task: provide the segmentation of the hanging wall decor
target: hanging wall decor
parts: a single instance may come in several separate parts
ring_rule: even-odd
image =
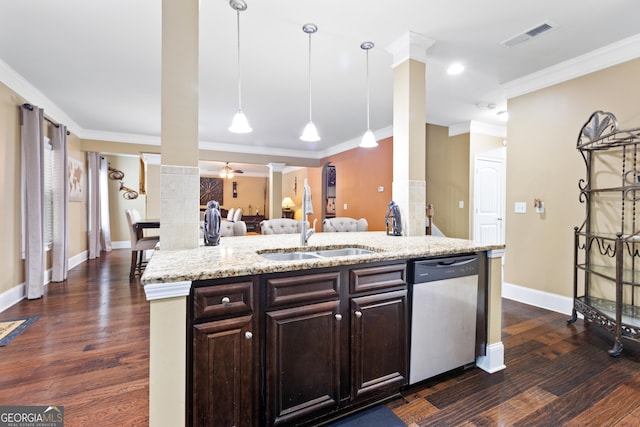
[[[218,202],[221,207],[224,204],[223,199],[223,188],[224,180],[220,178],[200,177],[200,206],[206,206],[208,201],[214,200]]]

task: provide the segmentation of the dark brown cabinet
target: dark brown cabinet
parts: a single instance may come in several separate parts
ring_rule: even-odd
[[[214,321],[194,326],[194,363],[195,367],[193,379],[194,394],[193,426],[252,426],[252,409],[254,400],[251,394],[251,373],[254,361],[253,356],[252,315],[224,320]]]
[[[408,326],[406,265],[404,261],[269,274],[236,279],[224,279],[199,282],[192,291],[190,308],[192,341],[190,423],[194,426],[295,426],[315,425],[394,395],[407,383],[408,363]]]
[[[255,334],[256,326],[253,297],[254,285],[252,279],[216,285],[213,281],[205,281],[206,286],[192,288],[191,321],[192,362],[188,367],[190,375],[190,390],[191,408],[188,424],[193,426],[238,427],[253,426],[257,417],[257,383],[256,379],[258,370],[257,358],[258,338]]]
[[[371,403],[397,393],[407,382],[408,348],[408,330],[406,263],[360,268],[343,268],[338,271],[314,274],[301,274],[265,279],[266,309],[265,316],[266,358],[266,425],[312,425],[355,405]]]
[[[407,383],[407,343],[408,339],[407,322],[407,289],[355,298],[351,298],[351,400],[358,400],[391,389],[398,389]]]
[[[273,311],[266,314],[266,351],[267,417],[270,425],[280,425],[290,421],[333,410],[338,406],[340,389],[340,317],[338,300]]]

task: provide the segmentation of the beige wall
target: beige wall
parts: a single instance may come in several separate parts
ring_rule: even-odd
[[[120,181],[108,180],[109,192],[109,210],[111,226],[111,236],[112,242],[130,242],[130,236],[125,215],[125,209],[137,209],[143,219],[147,217],[146,204],[146,195],[140,195],[137,199],[127,200],[122,196],[123,192],[119,191]],[[108,155],[107,158],[111,167],[124,172],[123,182],[125,186],[139,192],[139,157],[135,156],[126,156]]]
[[[466,238],[470,237],[469,199],[470,195],[470,133],[463,134],[451,137],[448,136],[448,128],[429,124],[426,128],[427,147],[426,152],[426,168],[427,202],[434,205],[434,223],[447,237]],[[459,201],[464,201],[464,208],[459,208]]]
[[[573,229],[584,221],[585,209],[578,199],[578,181],[586,177],[584,163],[575,147],[579,130],[596,109],[615,113],[622,128],[640,127],[640,111],[637,100],[640,96],[640,85],[635,84],[640,71],[640,60],[635,60],[509,100],[508,106],[510,118],[508,125],[505,282],[565,296],[572,296]],[[545,215],[534,213],[533,198],[539,198],[545,202]],[[515,201],[527,201],[527,214],[517,214],[513,212]]]
[[[304,181],[307,177],[308,168],[299,168],[294,171],[283,173],[282,182],[282,194],[283,198],[289,196],[295,204],[294,211],[294,219],[302,219],[302,200]],[[317,189],[319,190],[321,196],[321,189]]]
[[[266,195],[268,190],[268,177],[253,177],[236,174],[232,179],[224,179],[224,194],[223,192],[224,203],[220,207],[228,210],[241,208],[244,215],[255,215],[257,208],[261,214],[265,214],[265,205],[268,210]],[[233,198],[233,182],[237,182],[237,198]]]

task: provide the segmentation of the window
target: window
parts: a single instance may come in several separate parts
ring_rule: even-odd
[[[44,157],[43,161],[44,165],[43,177],[44,181],[44,198],[43,202],[44,216],[43,220],[44,232],[44,239],[45,251],[51,250],[53,242],[53,185],[52,181],[53,173],[53,151],[49,138],[45,136],[44,141]],[[24,215],[26,203],[25,198],[25,193],[26,173],[24,165],[22,165],[21,172],[21,192],[22,218],[22,258],[25,259],[26,233],[26,219]]]

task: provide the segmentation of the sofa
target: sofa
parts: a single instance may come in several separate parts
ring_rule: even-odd
[[[278,234],[292,234],[301,232],[301,221],[292,219],[284,218],[276,218],[278,219],[263,220],[260,224],[261,232],[263,235]],[[309,224],[307,220],[307,227],[309,227]]]
[[[359,232],[368,231],[368,223],[365,218],[361,218],[357,220],[353,218],[347,217],[337,217],[333,218],[327,218],[323,220],[322,225],[322,232]]]

